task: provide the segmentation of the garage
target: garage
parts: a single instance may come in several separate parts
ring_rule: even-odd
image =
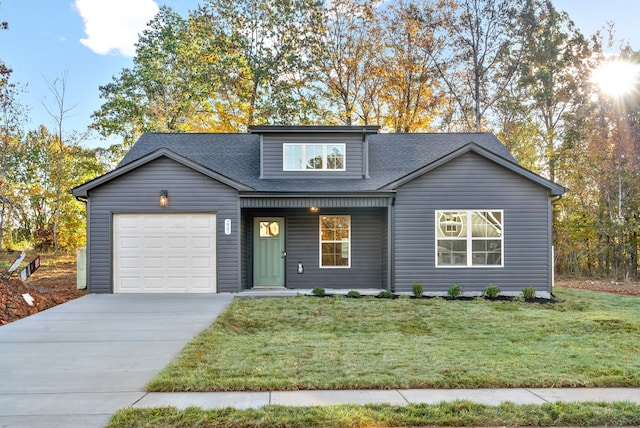
[[[209,213],[170,214],[113,214],[113,293],[215,293],[217,289],[216,278],[216,215]]]

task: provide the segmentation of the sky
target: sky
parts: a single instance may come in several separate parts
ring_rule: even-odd
[[[184,16],[197,7],[198,0],[0,0],[0,22],[7,21],[10,30],[0,31],[0,59],[13,70],[12,81],[26,86],[26,92],[19,101],[29,108],[30,121],[27,128],[34,129],[42,123],[51,129],[55,128],[55,121],[47,112],[46,106],[55,110],[55,103],[48,84],[67,73],[65,104],[69,107],[74,106],[63,123],[65,130],[85,131],[91,123],[91,114],[100,108],[102,101],[99,97],[99,86],[107,84],[124,68],[132,66],[136,38],[163,4]],[[553,0],[557,9],[566,11],[584,35],[591,35],[611,21],[615,24],[616,38],[628,41],[634,50],[640,50],[640,27],[637,22],[640,15],[640,0]],[[82,144],[88,147],[107,146],[120,141],[116,138],[105,140],[95,134]]]

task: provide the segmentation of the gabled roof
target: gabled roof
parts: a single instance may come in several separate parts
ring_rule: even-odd
[[[437,160],[430,163],[383,187],[383,190],[387,190],[394,189],[413,180],[414,179],[439,167],[464,154],[471,152],[479,155],[543,187],[547,188],[552,196],[556,196],[564,194],[567,189],[522,167],[518,164],[496,155],[475,143],[471,142]]]
[[[148,133],[141,136],[114,171],[73,189],[73,195],[84,197],[89,190],[161,156],[166,156],[244,192],[291,193],[295,192],[314,193],[328,193],[388,191],[468,151],[472,151],[545,187],[553,194],[563,194],[565,189],[519,166],[507,149],[492,133],[452,133],[368,134],[369,154],[369,178],[351,179],[260,179],[260,134],[264,127],[258,127],[251,133]],[[269,128],[268,132],[275,132],[276,128]]]
[[[110,172],[98,177],[71,190],[72,194],[77,197],[88,197],[88,191],[98,186],[130,172],[141,166],[160,158],[165,157],[173,160],[185,166],[230,186],[240,191],[246,191],[251,189],[249,187],[236,181],[204,167],[197,163],[166,148],[161,148],[137,159],[125,165],[119,165],[119,167]]]

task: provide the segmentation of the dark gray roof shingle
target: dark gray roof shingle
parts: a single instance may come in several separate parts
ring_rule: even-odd
[[[426,133],[400,134],[382,133],[369,136],[369,179],[259,179],[260,169],[260,135],[244,133],[147,133],[140,137],[123,159],[118,167],[122,167],[160,149],[168,149],[210,170],[251,187],[257,191],[278,192],[301,192],[373,191],[410,174],[473,142],[510,163],[517,163],[504,145],[491,133]]]

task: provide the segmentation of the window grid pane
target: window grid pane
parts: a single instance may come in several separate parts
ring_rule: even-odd
[[[436,211],[436,266],[443,267],[503,267],[503,250],[502,246],[503,232],[503,212],[499,210],[492,211]]]
[[[344,168],[344,161],[343,163],[344,155],[344,146],[334,145],[327,145],[327,169],[340,170]]]
[[[345,171],[345,158],[346,144],[297,144],[287,143],[283,145],[283,170],[324,170],[322,171],[332,170]]]
[[[320,257],[321,263],[321,267],[350,267],[350,216],[321,216],[320,219],[321,252]]]
[[[306,169],[323,169],[323,145],[306,145],[305,150],[306,148]]]

